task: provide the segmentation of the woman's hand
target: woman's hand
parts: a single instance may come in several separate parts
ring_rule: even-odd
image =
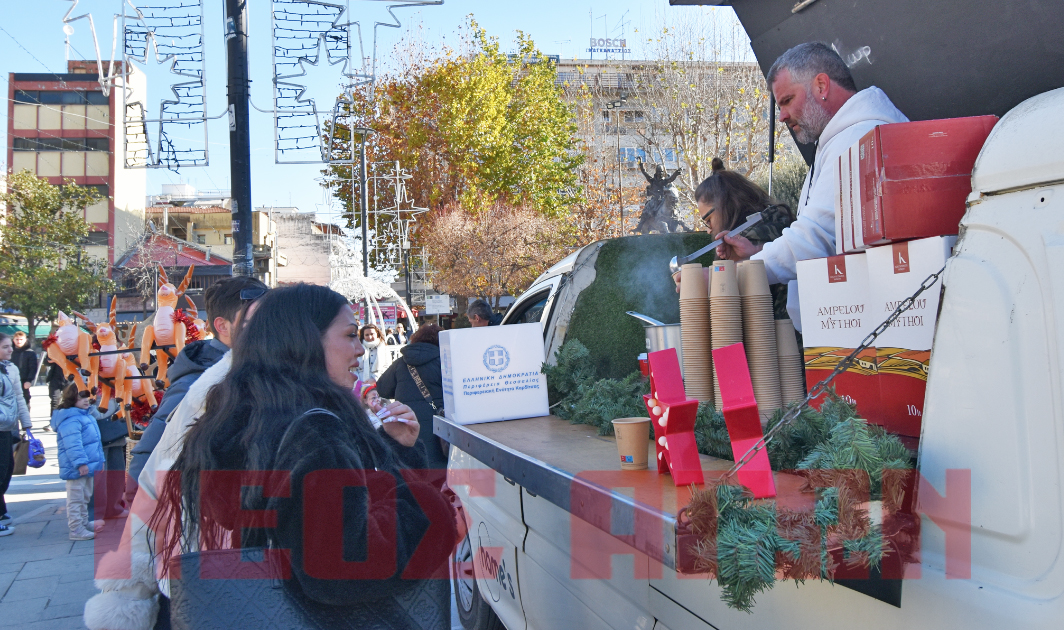
[[[382,415],[378,416],[383,423],[383,428],[394,440],[407,447],[414,447],[420,431],[420,425],[412,409],[400,402],[394,401],[385,407]]]
[[[716,239],[722,239],[725,241],[716,249],[716,255],[717,259],[741,261],[750,259],[751,256],[761,251],[763,244],[754,244],[748,239],[742,236],[729,237],[727,232],[722,232],[716,235]]]

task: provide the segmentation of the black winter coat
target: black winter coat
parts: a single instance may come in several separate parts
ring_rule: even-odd
[[[383,442],[366,443],[338,417],[322,413],[307,414],[295,427],[288,444],[278,451],[272,469],[290,471],[290,496],[250,499],[248,509],[277,510],[276,528],[269,530],[245,530],[249,535],[245,542],[256,546],[264,544],[263,533],[279,548],[291,550],[292,585],[316,602],[337,606],[357,605],[404,594],[420,580],[446,574],[446,561],[457,537],[453,509],[439,491],[413,470],[425,467],[421,447],[404,448],[380,430]],[[339,560],[366,563],[357,569],[346,569],[338,565]],[[380,603],[382,617],[388,617],[385,602]],[[372,489],[367,498],[367,480]],[[446,587],[442,603],[446,607]]]
[[[377,381],[377,391],[383,398],[392,398],[409,406],[415,413],[421,427],[418,440],[424,444],[429,468],[445,469],[447,465],[447,457],[433,431],[432,419],[435,412],[442,415],[443,403],[442,377],[439,346],[428,343],[413,343],[401,348],[401,357],[386,370]],[[414,366],[420,376],[438,410],[434,412],[431,406],[424,398],[409,371],[408,365]]]
[[[38,361],[37,354],[28,346],[16,347],[14,350],[10,361],[18,368],[21,380],[24,383],[33,381],[37,373]]]

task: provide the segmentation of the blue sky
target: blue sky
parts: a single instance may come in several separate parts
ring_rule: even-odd
[[[457,41],[457,32],[469,13],[491,34],[500,38],[505,49],[512,49],[515,31],[519,29],[531,35],[543,52],[586,59],[589,37],[620,37],[624,32],[635,57],[642,57],[637,30],[646,33],[663,13],[714,11],[723,19],[735,19],[730,8],[669,7],[666,0],[446,0],[444,5],[395,11],[404,25],[399,29],[379,28],[378,58],[385,63],[394,45],[408,28],[422,28],[424,41],[430,44]],[[9,72],[65,72],[65,51],[62,18],[72,4],[69,0],[2,1],[0,41],[0,76],[5,83]],[[272,115],[251,111],[253,202],[255,206],[296,206],[305,211],[316,211],[326,220],[340,220],[336,208],[317,181],[321,165],[278,165],[274,163]],[[225,118],[209,122],[210,166],[199,168],[183,168],[179,171],[153,170],[148,172],[148,193],[158,193],[165,183],[189,183],[200,189],[229,188],[228,130]],[[250,1],[251,102],[263,109],[271,107],[270,3],[266,0]],[[217,115],[225,110],[225,52],[222,44],[223,0],[205,0],[205,32],[207,44],[208,115]],[[120,0],[80,0],[77,13],[92,12],[105,59],[110,57],[112,16]],[[86,21],[74,23],[71,58],[95,57]],[[323,77],[313,89],[330,91],[330,81]],[[0,160],[6,160],[6,122],[1,126],[5,150]],[[379,9],[376,3],[352,2],[352,9],[363,3]],[[161,79],[150,85],[161,86]]]

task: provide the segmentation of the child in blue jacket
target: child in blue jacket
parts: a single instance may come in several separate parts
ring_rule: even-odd
[[[99,427],[89,408],[93,401],[89,392],[79,392],[76,384],[69,384],[63,393],[62,400],[52,417],[52,425],[57,434],[60,477],[66,481],[68,522],[71,540],[91,540],[103,526],[103,520],[88,521],[88,506],[93,494],[93,475],[105,468],[105,459]]]

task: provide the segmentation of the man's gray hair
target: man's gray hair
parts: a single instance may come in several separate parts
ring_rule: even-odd
[[[770,89],[780,71],[787,70],[790,74],[793,81],[799,84],[808,86],[816,75],[824,73],[835,83],[844,89],[853,92],[858,92],[849,69],[835,50],[827,44],[820,42],[808,42],[796,46],[788,50],[775,61],[768,72],[767,81]]]
[[[466,315],[471,319],[474,315],[485,321],[489,321],[492,315],[492,310],[488,302],[482,299],[477,299],[471,303],[467,309]]]

